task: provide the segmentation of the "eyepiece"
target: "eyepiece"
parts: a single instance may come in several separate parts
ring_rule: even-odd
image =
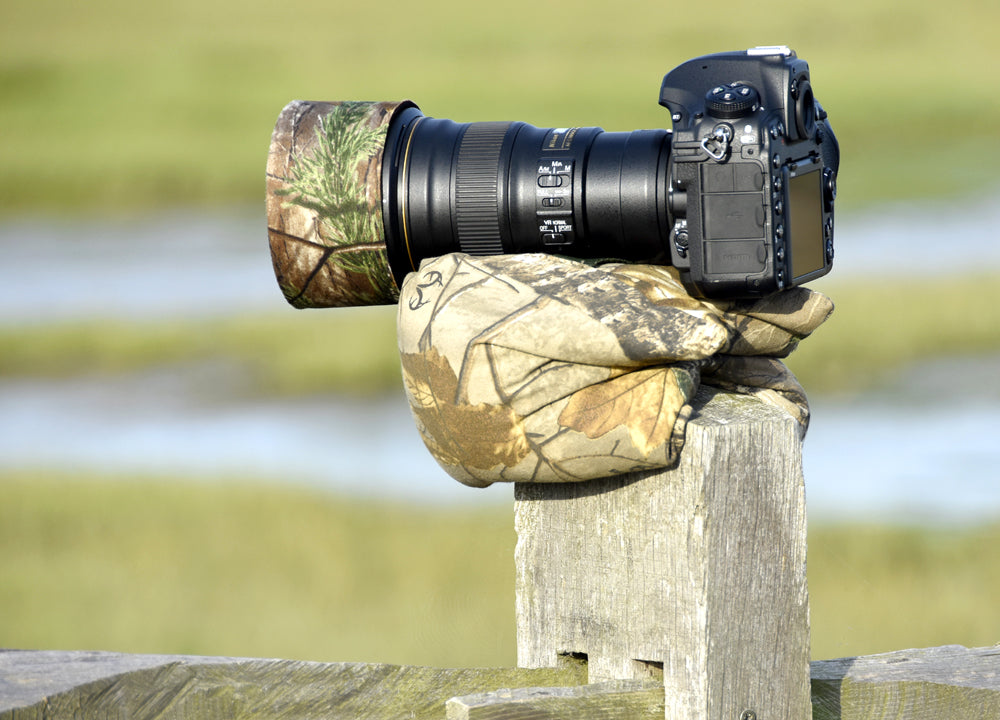
[[[798,93],[795,104],[795,120],[799,139],[807,139],[813,137],[816,131],[816,109],[813,91],[809,80],[803,78],[798,84]]]

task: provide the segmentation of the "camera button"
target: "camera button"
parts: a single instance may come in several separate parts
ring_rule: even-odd
[[[568,176],[562,175],[547,174],[538,176],[537,183],[539,187],[561,187],[564,183],[564,179]]]
[[[823,169],[823,190],[824,206],[827,211],[832,211],[834,202],[837,194],[836,175],[830,168]]]

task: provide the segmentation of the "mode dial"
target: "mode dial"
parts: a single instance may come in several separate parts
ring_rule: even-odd
[[[711,116],[722,119],[735,119],[746,115],[755,110],[759,104],[759,95],[754,87],[740,83],[734,83],[730,85],[723,85],[715,87],[706,94],[706,110]]]

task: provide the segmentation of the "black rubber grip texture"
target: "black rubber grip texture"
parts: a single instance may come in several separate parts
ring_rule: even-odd
[[[501,150],[510,122],[481,122],[470,124],[461,140],[456,165],[456,186],[455,219],[459,245],[462,252],[474,255],[492,255],[503,254],[500,226],[499,169]]]

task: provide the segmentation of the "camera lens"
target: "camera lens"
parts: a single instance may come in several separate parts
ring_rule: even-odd
[[[661,129],[608,134],[599,128],[539,128],[523,122],[462,122],[426,117],[413,105],[399,111],[390,124],[382,168],[382,203],[386,245],[393,274],[398,283],[424,259],[455,251],[481,255],[532,252],[560,253],[582,258],[593,257],[651,260],[664,255],[669,227],[667,215],[667,162],[670,150],[669,135]]]
[[[810,83],[807,79],[803,79],[799,82],[795,108],[795,121],[799,139],[812,138],[816,130],[816,111],[814,95]]]
[[[790,275],[791,226],[797,213],[789,199],[788,178],[824,170],[825,185],[808,186],[821,195],[822,220],[832,226],[834,182],[840,151],[823,109],[814,97],[807,65],[788,50],[768,54],[736,52],[691,59],[664,76],[659,102],[669,110],[674,128],[610,133],[598,127],[539,128],[524,122],[461,122],[425,116],[413,102],[293,101],[282,110],[272,135],[266,171],[268,235],[276,277],[287,300],[295,307],[329,307],[396,303],[405,278],[426,259],[456,252],[477,255],[547,253],[576,258],[673,265],[691,291],[709,297],[754,297],[780,290],[779,269],[791,284],[820,272]],[[785,261],[774,260],[784,246]]]

